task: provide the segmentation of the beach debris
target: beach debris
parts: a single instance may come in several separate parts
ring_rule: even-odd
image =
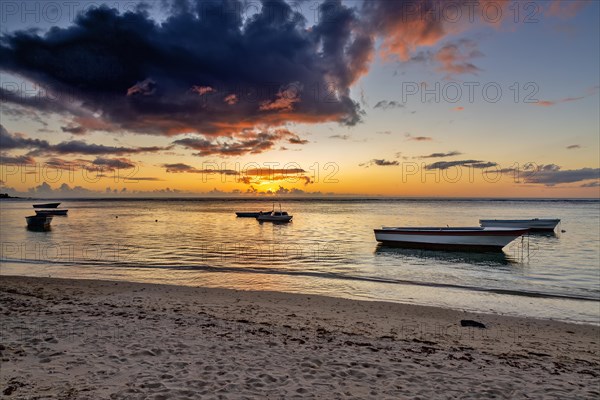
[[[477,321],[471,320],[461,320],[460,323],[462,327],[474,327],[483,329],[487,329],[486,328],[485,324],[482,323]]]

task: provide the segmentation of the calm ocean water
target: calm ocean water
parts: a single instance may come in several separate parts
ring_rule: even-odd
[[[284,200],[283,208],[294,216],[293,222],[285,225],[262,224],[253,219],[236,218],[234,211],[271,210],[272,200],[63,200],[61,207],[70,209],[68,217],[55,217],[50,232],[34,232],[26,229],[24,216],[33,214],[32,201],[5,200],[0,203],[1,274],[106,279],[317,294],[367,300],[381,300],[448,307],[475,311],[547,318],[600,324],[600,201],[520,200]],[[384,226],[478,226],[478,218],[534,218],[555,217],[563,219],[555,235],[532,235],[523,241],[514,241],[499,254],[428,251],[380,247],[374,239],[373,228]]]

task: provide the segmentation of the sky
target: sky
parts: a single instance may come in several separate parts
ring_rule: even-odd
[[[61,2],[5,1],[0,4],[0,191],[13,195],[46,197],[171,196],[324,196],[600,198],[600,2],[591,1],[418,0],[311,1],[160,1]]]

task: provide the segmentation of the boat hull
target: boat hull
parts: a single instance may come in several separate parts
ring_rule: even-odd
[[[35,210],[37,216],[63,216],[67,215],[68,211],[68,209],[54,209],[52,210]]]
[[[236,216],[242,218],[256,218],[263,214],[264,213],[258,212],[236,212]]]
[[[33,208],[56,208],[62,203],[46,203],[42,204],[35,204],[34,203]]]
[[[293,216],[289,216],[283,217],[284,216],[275,217],[268,215],[262,215],[256,218],[260,222],[273,222],[286,223],[291,221],[292,217]]]
[[[514,240],[529,231],[525,229],[487,228],[427,228],[423,229],[415,228],[384,228],[374,230],[377,241],[385,245],[413,248],[419,248],[439,250],[480,251],[486,252],[491,251],[497,252]]]
[[[46,230],[50,228],[50,224],[53,218],[50,216],[36,216],[38,215],[34,216],[25,217],[27,222],[27,226],[29,229],[40,230]]]
[[[517,228],[526,228],[532,231],[555,231],[556,226],[560,223],[561,219],[530,219],[526,220],[479,220],[481,227],[494,227]]]

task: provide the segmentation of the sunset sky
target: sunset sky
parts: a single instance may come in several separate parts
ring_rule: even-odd
[[[1,191],[14,195],[48,197],[79,197],[84,196],[321,195],[479,197],[600,197],[600,1],[372,1],[172,1],[129,2],[2,2],[0,12],[0,143]]]

